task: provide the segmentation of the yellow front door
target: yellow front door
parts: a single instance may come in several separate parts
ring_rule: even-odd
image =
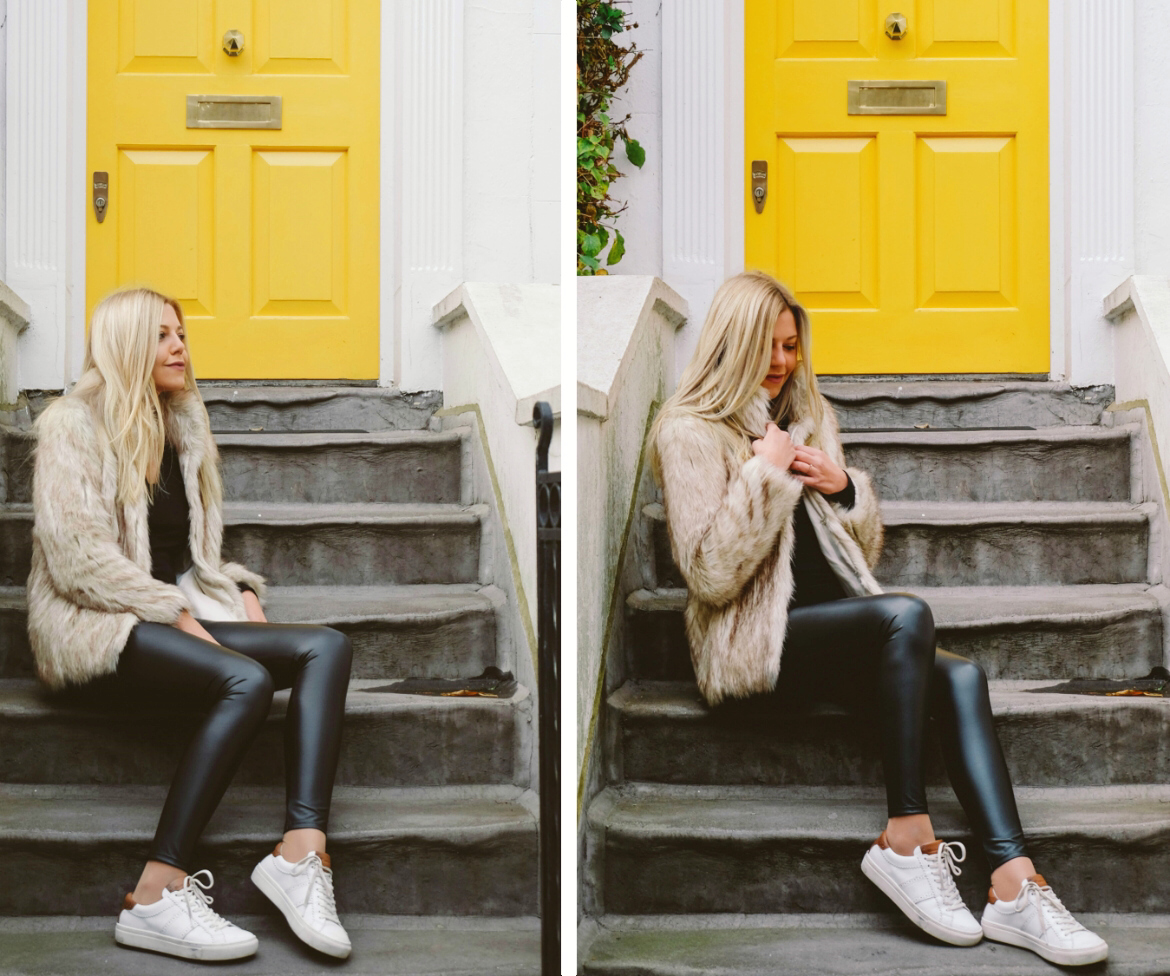
[[[90,0],[88,15],[88,175],[108,173],[108,209],[101,224],[90,205],[87,232],[87,309],[118,284],[145,284],[178,297],[184,308],[197,376],[204,378],[366,379],[378,377],[379,169],[379,0]]]
[[[1049,364],[1047,0],[859,0],[746,0],[745,89],[746,166],[767,162],[767,185],[762,214],[752,198],[753,173],[749,171],[745,216],[745,264],[769,271],[791,286],[813,316],[814,367],[821,373],[1048,373]],[[945,82],[945,114],[849,114],[851,81],[861,110],[883,113],[940,108],[941,91],[906,82]],[[905,27],[898,40],[887,36],[887,15],[904,14]]]

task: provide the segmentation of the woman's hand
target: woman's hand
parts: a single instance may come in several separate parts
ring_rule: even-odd
[[[191,615],[189,611],[184,610],[174,625],[178,629],[193,636],[217,645],[218,643],[195,618]]]
[[[824,451],[808,446],[794,447],[794,460],[791,465],[791,472],[804,484],[828,495],[832,495],[844,490],[848,484],[848,476]]]
[[[265,623],[267,620],[263,610],[255,593],[248,590],[242,591],[242,596],[249,621]]]
[[[764,437],[753,441],[752,448],[755,456],[761,456],[782,471],[787,471],[793,465],[796,450],[787,432],[783,431],[773,422],[768,422]]]

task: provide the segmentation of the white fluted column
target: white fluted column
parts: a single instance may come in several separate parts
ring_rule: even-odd
[[[80,0],[8,0],[6,39],[6,248],[7,284],[31,306],[31,321],[19,344],[19,381],[21,388],[61,388],[76,378],[84,316],[84,196],[85,68],[85,4]]]
[[[742,268],[743,118],[743,3],[722,4],[699,0],[674,0],[662,6],[662,108],[663,278],[685,298],[694,316],[680,335],[677,351],[679,369],[689,358],[714,291],[729,274]]]
[[[1063,125],[1067,150],[1064,210],[1068,248],[1065,369],[1073,383],[1104,383],[1113,381],[1112,334],[1101,313],[1103,299],[1134,271],[1134,67],[1133,0],[1077,0],[1065,7],[1065,39],[1053,34],[1052,46],[1064,41]]]
[[[391,128],[391,166],[383,165],[383,247],[392,251],[392,276],[383,275],[383,310],[392,313],[391,348],[386,349],[386,332],[383,328],[383,377],[408,390],[438,389],[442,382],[440,337],[431,324],[433,306],[462,281],[463,139],[463,0],[385,0],[382,16],[393,19],[392,46],[383,53],[383,72],[393,72],[393,101],[382,109],[383,126]]]

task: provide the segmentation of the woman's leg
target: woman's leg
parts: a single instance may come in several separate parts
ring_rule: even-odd
[[[884,594],[870,597],[850,598],[790,610],[777,691],[783,696],[835,702],[859,710],[876,713],[880,727],[889,820],[887,837],[897,853],[910,854],[915,847],[933,840],[925,796],[924,741],[929,704],[934,650],[934,622],[928,605],[919,598],[901,594]]]
[[[207,712],[190,740],[174,776],[150,850],[148,864],[134,893],[135,900],[145,905],[157,901],[165,884],[188,873],[194,845],[223,795],[247,747],[267,717],[274,685],[266,669],[244,656],[165,625],[143,622],[135,626],[118,661],[116,685],[136,695],[163,698]]]
[[[1011,900],[1015,898],[1025,880],[1035,874],[1035,868],[1025,852],[1023,833],[1005,760],[993,723],[986,675],[976,662],[940,649],[935,656],[932,708],[950,781],[976,836],[982,844],[992,873],[992,883],[999,897]]]
[[[292,688],[285,725],[286,813],[283,855],[287,860],[298,860],[315,850],[323,853],[332,791],[339,754],[342,725],[352,657],[351,643],[344,634],[331,628],[317,626],[201,621],[216,640],[260,664],[270,673],[277,688]]]

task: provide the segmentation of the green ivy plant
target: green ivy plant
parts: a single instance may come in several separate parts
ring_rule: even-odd
[[[643,56],[634,43],[624,47],[612,40],[614,35],[639,25],[626,23],[626,14],[611,0],[578,0],[577,227],[577,275],[608,274],[602,266],[603,252],[605,265],[612,266],[621,260],[625,252],[625,242],[614,221],[625,208],[610,197],[611,184],[622,175],[612,162],[617,139],[622,141],[627,159],[639,168],[645,163],[645,149],[625,130],[630,115],[615,121],[609,115],[610,104],[616,92],[627,84],[630,70]]]

